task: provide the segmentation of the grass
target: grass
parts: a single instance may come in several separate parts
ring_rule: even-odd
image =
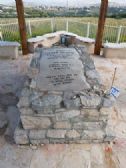
[[[31,25],[32,35],[33,37],[38,36],[51,32],[51,28],[50,23],[49,21],[46,21],[42,22],[36,22],[38,23],[32,22]]]
[[[69,31],[85,37],[87,36],[87,23],[89,22],[91,23],[89,36],[90,38],[94,38],[96,37],[97,27],[98,18],[85,17],[79,18],[55,18],[54,21],[54,31],[62,30],[66,30],[66,22],[68,19],[69,23]],[[0,19],[0,25],[4,40],[13,41],[18,41],[20,42],[19,30],[18,29],[18,24],[13,24],[9,25],[9,24],[17,22],[17,19],[13,18],[15,19]],[[26,19],[26,21],[31,20],[31,23],[32,37],[38,36],[42,35],[46,33],[52,32],[51,21],[51,19],[49,18],[35,18],[33,19]],[[115,42],[116,42],[118,31],[118,27],[121,26],[119,25],[126,26],[126,19],[113,19],[107,18],[106,23],[106,25],[112,26],[114,27],[105,27],[104,40],[104,41]],[[126,27],[122,27],[122,31],[120,39],[120,42],[126,42]],[[30,36],[28,28],[28,23],[27,26],[27,32],[29,38]],[[8,25],[3,25],[4,24],[8,24]],[[95,24],[97,25],[92,25]]]

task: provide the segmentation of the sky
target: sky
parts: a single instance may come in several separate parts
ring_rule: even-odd
[[[33,2],[34,4],[38,4],[38,3],[51,6],[51,5],[66,6],[67,4],[67,0],[22,0],[25,2]],[[102,1],[100,0],[68,0],[69,6],[81,6],[85,5],[90,4],[100,3]],[[14,0],[0,0],[0,3],[3,4],[10,4],[10,5],[16,1]],[[124,3],[126,4],[126,0],[109,0],[109,2]]]

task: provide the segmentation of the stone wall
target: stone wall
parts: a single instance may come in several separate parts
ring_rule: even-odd
[[[44,69],[41,69],[41,63],[44,67],[43,63],[44,57],[46,58],[44,63],[46,63],[49,53],[58,53],[59,48],[53,48],[47,52],[47,49],[38,49],[37,52],[33,58],[29,69],[29,73],[30,79],[26,83],[22,92],[18,107],[20,111],[20,115],[21,121],[18,127],[15,132],[15,142],[18,144],[32,144],[39,145],[37,144],[60,143],[92,143],[103,142],[112,140],[114,138],[113,135],[108,135],[106,131],[106,127],[108,118],[111,111],[110,107],[114,104],[114,99],[108,95],[104,93],[98,72],[96,71],[94,63],[90,56],[87,53],[85,47],[79,46],[74,48],[71,48],[70,53],[74,52],[75,56],[79,60],[80,60],[83,66],[83,78],[77,78],[80,83],[80,79],[84,79],[84,88],[82,89],[78,87],[79,83],[76,85],[77,89],[73,89],[74,83],[76,81],[76,77],[72,82],[67,84],[68,88],[65,87],[60,84],[60,90],[58,89],[59,85],[53,87],[49,87],[48,91],[43,89],[48,87],[47,86],[39,87],[43,82],[39,81],[38,77],[44,80],[45,78],[44,73],[45,75]],[[75,65],[74,69],[79,73],[79,69]],[[70,73],[73,65],[68,68]],[[48,64],[51,69],[53,64]],[[61,79],[55,79],[58,80],[61,82]],[[62,54],[62,49],[60,51]],[[75,59],[76,63],[78,61]],[[55,63],[55,57],[54,60]],[[53,75],[53,69],[52,72]]]
[[[59,45],[60,45],[62,40],[61,41],[61,37],[66,36],[67,38],[67,42],[63,42],[66,44],[64,45],[74,44],[78,45],[82,45],[86,46],[88,53],[92,54],[94,53],[94,49],[95,39],[93,39],[85,37],[79,36],[76,34],[70,32],[62,31],[57,31],[57,32],[46,34],[42,36],[38,36],[33,38],[28,39],[28,45],[29,51],[30,53],[34,53],[35,50],[38,45],[42,45],[44,47],[48,47],[48,48],[58,44]]]

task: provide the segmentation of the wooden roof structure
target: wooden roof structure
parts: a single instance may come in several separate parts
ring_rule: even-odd
[[[96,39],[95,46],[94,54],[99,55],[100,55],[100,53],[102,45],[102,41],[104,32],[105,22],[107,12],[108,4],[108,0],[101,0],[100,14],[99,15],[98,27]],[[16,5],[18,18],[19,28],[21,40],[22,47],[22,51],[23,55],[27,55],[28,54],[27,37],[27,33],[25,20],[24,13],[24,8],[23,1],[21,0],[14,0],[16,1]]]
[[[107,13],[108,5],[108,0],[101,0],[101,4],[99,17],[98,26],[97,32],[95,45],[94,54],[99,55],[100,55],[100,50],[101,52],[103,38],[104,32],[105,22]]]
[[[28,53],[27,37],[27,32],[25,19],[24,12],[24,8],[23,1],[21,0],[15,0],[16,4],[17,13],[18,19],[19,28],[20,34],[21,43],[22,49],[22,53],[23,55],[27,55]]]

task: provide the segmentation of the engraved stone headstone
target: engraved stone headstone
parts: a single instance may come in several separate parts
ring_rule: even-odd
[[[52,91],[61,91],[70,90],[68,89],[79,91],[81,90],[90,88],[89,84],[86,81],[86,79],[84,75],[84,69],[81,59],[80,61],[80,56],[76,49],[72,48],[52,48],[50,49],[44,49],[41,55],[39,68],[39,73],[36,77],[36,80],[37,88],[41,90],[42,91],[47,91],[45,90]]]

